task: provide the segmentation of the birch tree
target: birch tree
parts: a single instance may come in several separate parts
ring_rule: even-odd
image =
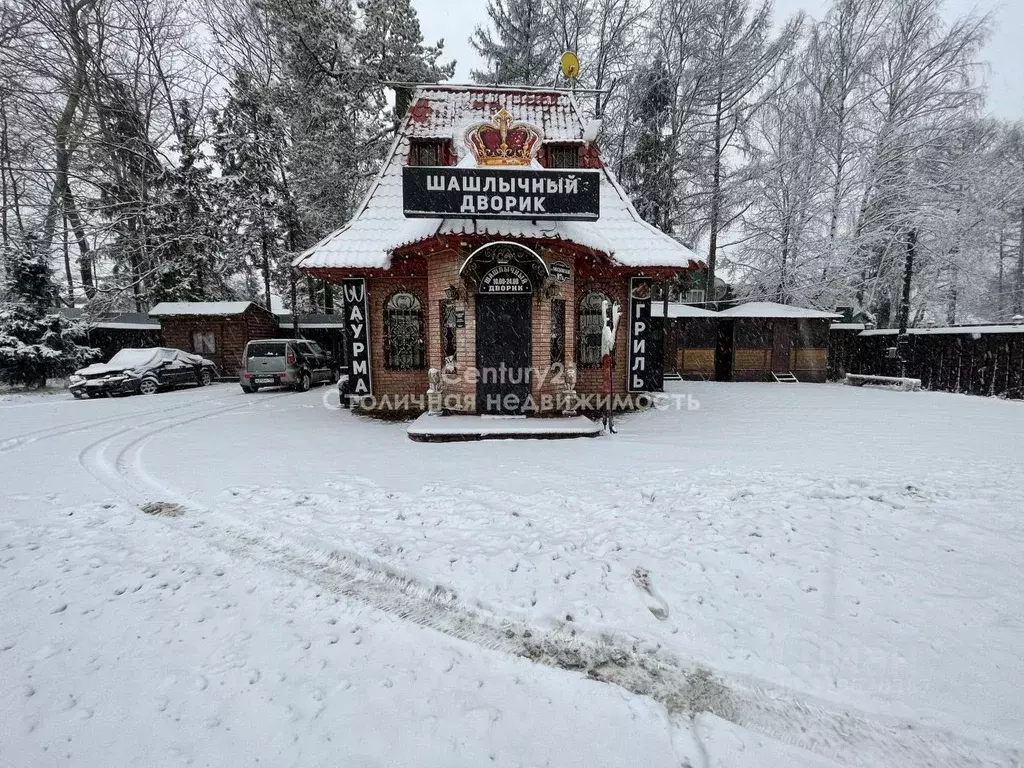
[[[706,230],[708,234],[708,285],[714,287],[720,233],[731,225],[742,212],[745,205],[743,187],[748,178],[744,164],[750,130],[768,96],[764,89],[794,43],[802,23],[800,16],[787,22],[778,36],[772,36],[770,0],[752,9],[747,0],[717,0],[711,7],[710,22],[707,32],[708,82],[698,97],[697,109],[701,119],[699,134],[702,140],[702,186],[707,209]]]
[[[888,13],[876,64],[870,75],[876,87],[870,101],[873,120],[871,160],[854,232],[863,281],[857,294],[884,325],[890,319],[898,284],[899,249],[894,247],[906,229],[914,226],[918,208],[911,170],[917,156],[936,136],[956,130],[965,114],[977,109],[983,97],[975,72],[977,54],[987,35],[987,19],[971,16],[964,17],[947,26],[933,0],[889,0]]]

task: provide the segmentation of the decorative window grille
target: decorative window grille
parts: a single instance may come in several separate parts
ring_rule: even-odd
[[[593,292],[584,296],[579,307],[579,333],[577,345],[578,351],[579,365],[586,368],[599,367],[601,363],[601,345],[603,329],[606,323],[603,311],[603,302],[609,301],[603,293]]]
[[[550,313],[550,332],[551,336],[550,351],[550,364],[565,364],[565,300],[555,299],[551,302]]]
[[[443,371],[447,373],[455,373],[457,365],[457,346],[456,339],[457,319],[455,302],[443,300],[440,303],[441,346],[443,361]]]
[[[442,141],[434,140],[412,140],[410,144],[410,151],[408,164],[411,166],[439,166],[444,164],[444,145]]]
[[[574,144],[555,144],[547,146],[548,168],[579,168],[579,146]]]
[[[384,317],[386,364],[390,370],[418,370],[424,367],[422,316],[420,301],[410,293],[400,292],[392,295],[385,304]]]

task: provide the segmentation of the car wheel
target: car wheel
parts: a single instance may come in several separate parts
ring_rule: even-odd
[[[306,392],[310,390],[312,383],[309,372],[302,372],[296,385],[296,390],[300,392]]]
[[[241,388],[244,393],[248,394],[252,394],[256,392],[256,388],[255,387],[247,386],[242,385]]]
[[[199,386],[208,386],[212,383],[213,379],[212,374],[208,368],[203,368],[199,375]]]
[[[75,399],[82,399],[86,396],[83,393],[79,392],[73,392],[72,394]]]
[[[90,399],[94,399],[100,397],[101,397],[101,393],[100,393],[89,391],[86,396]]]
[[[139,392],[144,395],[150,395],[156,393],[158,386],[157,380],[153,378],[144,378],[139,384]]]
[[[339,379],[339,374],[337,370],[331,370],[330,374],[329,381],[332,385],[338,383]]]

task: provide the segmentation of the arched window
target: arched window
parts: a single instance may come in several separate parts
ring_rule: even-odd
[[[609,299],[603,294],[598,292],[592,292],[585,295],[579,306],[579,330],[577,348],[578,364],[582,367],[599,367],[601,363],[601,345],[603,328],[605,324],[605,319],[603,313],[603,303]]]
[[[415,296],[406,292],[398,292],[389,297],[384,308],[384,327],[386,367],[393,370],[418,370],[424,367],[423,331],[421,305]]]

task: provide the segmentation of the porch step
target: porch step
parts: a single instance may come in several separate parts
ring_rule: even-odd
[[[773,371],[772,374],[776,382],[783,383],[799,383],[798,380],[792,372],[783,372],[777,373]]]
[[[603,428],[601,424],[583,416],[567,417],[488,418],[470,415],[453,415],[443,416],[422,414],[409,425],[407,432],[410,439],[421,442],[442,442],[508,439],[562,439],[599,436]]]
[[[683,379],[682,375],[677,372],[667,372],[663,374],[663,381],[682,381]]]

